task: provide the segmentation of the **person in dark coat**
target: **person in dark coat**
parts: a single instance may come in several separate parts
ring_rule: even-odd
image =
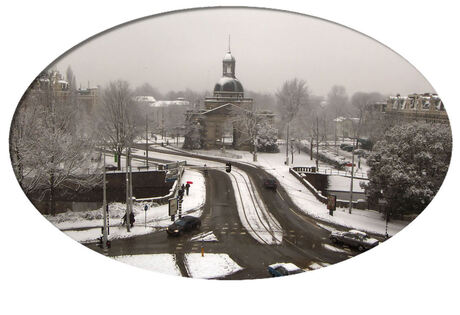
[[[187,197],[189,195],[189,191],[190,185],[188,182],[185,186]]]
[[[131,227],[133,227],[135,221],[135,217],[133,212],[130,212],[130,217],[129,215]]]

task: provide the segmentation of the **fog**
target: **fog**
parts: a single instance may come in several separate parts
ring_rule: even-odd
[[[75,74],[78,84],[83,87],[99,85],[103,86],[110,80],[121,79],[129,81],[133,88],[147,82],[163,93],[172,90],[183,90],[188,88],[197,91],[211,90],[222,73],[222,59],[228,49],[229,34],[231,38],[231,51],[236,60],[236,75],[246,89],[262,93],[275,93],[284,81],[296,77],[306,81],[312,94],[325,95],[334,84],[344,85],[349,95],[357,91],[371,92],[376,91],[385,94],[401,94],[434,92],[433,88],[415,68],[396,53],[369,37],[339,25],[312,17],[285,12],[242,8],[219,8],[186,11],[147,18],[124,25],[102,34],[71,50],[54,65],[63,73],[70,64]]]

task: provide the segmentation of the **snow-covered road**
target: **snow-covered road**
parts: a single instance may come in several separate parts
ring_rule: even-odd
[[[251,236],[259,242],[265,244],[282,244],[283,230],[278,222],[267,209],[249,177],[245,172],[233,166],[233,170],[230,176],[235,194],[236,202],[240,219],[243,225]]]

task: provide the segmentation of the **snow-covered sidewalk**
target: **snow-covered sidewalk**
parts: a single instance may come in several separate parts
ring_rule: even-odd
[[[188,276],[192,278],[209,279],[224,277],[243,269],[242,267],[232,260],[228,254],[222,253],[209,253],[202,256],[201,253],[189,253],[184,255],[184,262]],[[177,276],[182,276],[181,272],[177,264],[177,259],[175,254],[141,254],[139,255],[126,255],[113,257],[115,260],[137,267],[156,272]]]
[[[164,274],[177,276],[181,276],[180,270],[176,263],[176,259],[175,255],[169,254],[144,254],[140,255],[131,255],[117,256],[113,257],[115,260],[137,267],[152,271],[159,272]]]
[[[168,214],[168,204],[152,207],[152,204],[147,202],[137,202],[133,204],[133,209],[135,216],[135,223],[130,232],[126,232],[126,227],[121,226],[121,219],[125,212],[126,205],[122,203],[113,203],[109,205],[109,214],[110,230],[109,239],[126,238],[151,233],[167,226],[172,223]],[[96,240],[101,236],[102,216],[102,209],[99,209],[90,211],[61,213],[55,216],[45,216],[48,220],[72,238],[80,242],[91,242]],[[205,203],[206,195],[205,181],[203,176],[200,172],[193,170],[185,170],[180,184],[192,181],[188,196],[184,194],[184,200],[182,205],[183,213],[192,213],[196,216],[202,216],[202,208]],[[146,203],[149,207],[145,214],[144,207]]]
[[[228,254],[212,254],[210,253],[203,256],[199,253],[190,253],[185,255],[185,265],[188,273],[190,277],[195,278],[209,279],[223,277],[234,273],[238,271],[244,269],[232,260]]]

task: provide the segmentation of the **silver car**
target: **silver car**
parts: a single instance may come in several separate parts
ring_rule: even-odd
[[[348,246],[357,248],[360,251],[364,251],[374,247],[380,244],[378,240],[368,236],[365,232],[360,231],[356,230],[351,230],[347,232],[335,231],[331,232],[330,239],[333,243],[342,244],[348,245]]]

